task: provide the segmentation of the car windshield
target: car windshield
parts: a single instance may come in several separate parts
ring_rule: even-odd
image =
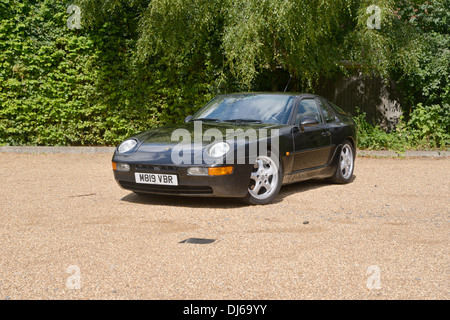
[[[253,123],[259,122],[263,123],[286,124],[288,120],[293,102],[293,97],[288,95],[266,94],[240,94],[238,95],[226,95],[217,97],[212,100],[194,115],[191,121],[199,120],[206,121],[226,122],[226,121],[238,123],[246,122]]]

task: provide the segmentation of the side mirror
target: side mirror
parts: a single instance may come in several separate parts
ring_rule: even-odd
[[[316,118],[310,117],[303,117],[301,121],[300,126],[305,127],[310,126],[314,126],[319,124],[319,122]]]
[[[185,123],[189,122],[192,118],[192,115],[188,115],[185,119],[184,121]]]

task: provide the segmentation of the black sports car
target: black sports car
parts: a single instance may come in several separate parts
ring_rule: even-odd
[[[309,94],[265,93],[242,93],[217,96],[192,116],[188,116],[183,125],[167,126],[143,132],[127,139],[118,146],[112,159],[115,179],[121,187],[139,194],[153,193],[158,194],[204,196],[239,197],[251,204],[266,204],[274,200],[282,185],[314,178],[326,178],[335,183],[347,183],[351,181],[354,167],[356,144],[355,124],[350,115],[320,96]]]

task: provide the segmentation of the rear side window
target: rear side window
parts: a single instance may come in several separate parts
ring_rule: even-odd
[[[349,115],[349,114],[334,104],[330,102],[329,103],[337,113],[347,116]]]
[[[331,122],[335,121],[335,115],[330,105],[325,100],[319,99],[319,102],[321,106],[325,119],[326,122]]]

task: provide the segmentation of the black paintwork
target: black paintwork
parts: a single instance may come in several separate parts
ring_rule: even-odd
[[[253,166],[249,159],[244,159],[246,164],[235,164],[233,174],[221,176],[188,176],[186,170],[190,167],[227,165],[223,164],[209,165],[205,163],[188,165],[174,165],[171,159],[172,148],[180,142],[171,140],[172,132],[176,129],[183,128],[190,132],[192,141],[194,141],[194,121],[190,120],[181,125],[163,127],[140,133],[133,137],[138,141],[138,145],[133,152],[125,154],[114,153],[113,161],[117,163],[126,163],[130,165],[130,172],[122,172],[114,171],[114,176],[121,187],[137,192],[186,195],[239,197],[246,197],[250,176]],[[326,102],[325,98],[309,94],[288,94],[295,98],[295,102],[292,106],[290,119],[284,124],[221,122],[202,122],[202,128],[203,132],[214,127],[224,133],[229,129],[242,129],[244,133],[249,127],[256,130],[263,129],[269,130],[274,129],[279,130],[279,150],[271,150],[279,155],[283,176],[283,185],[313,178],[325,178],[333,175],[338,165],[340,148],[345,140],[350,141],[356,151],[356,131],[354,122],[350,115],[341,113],[333,109],[334,120],[327,123],[321,107],[319,107],[322,116],[321,123],[318,124],[309,119],[296,123],[297,108],[303,99],[315,99],[319,106],[319,98]],[[134,172],[165,173],[178,175],[178,186],[143,185],[135,183]],[[207,147],[211,142],[203,142],[201,148]],[[272,149],[269,138],[268,143],[268,149]],[[191,161],[194,163],[194,154]]]

